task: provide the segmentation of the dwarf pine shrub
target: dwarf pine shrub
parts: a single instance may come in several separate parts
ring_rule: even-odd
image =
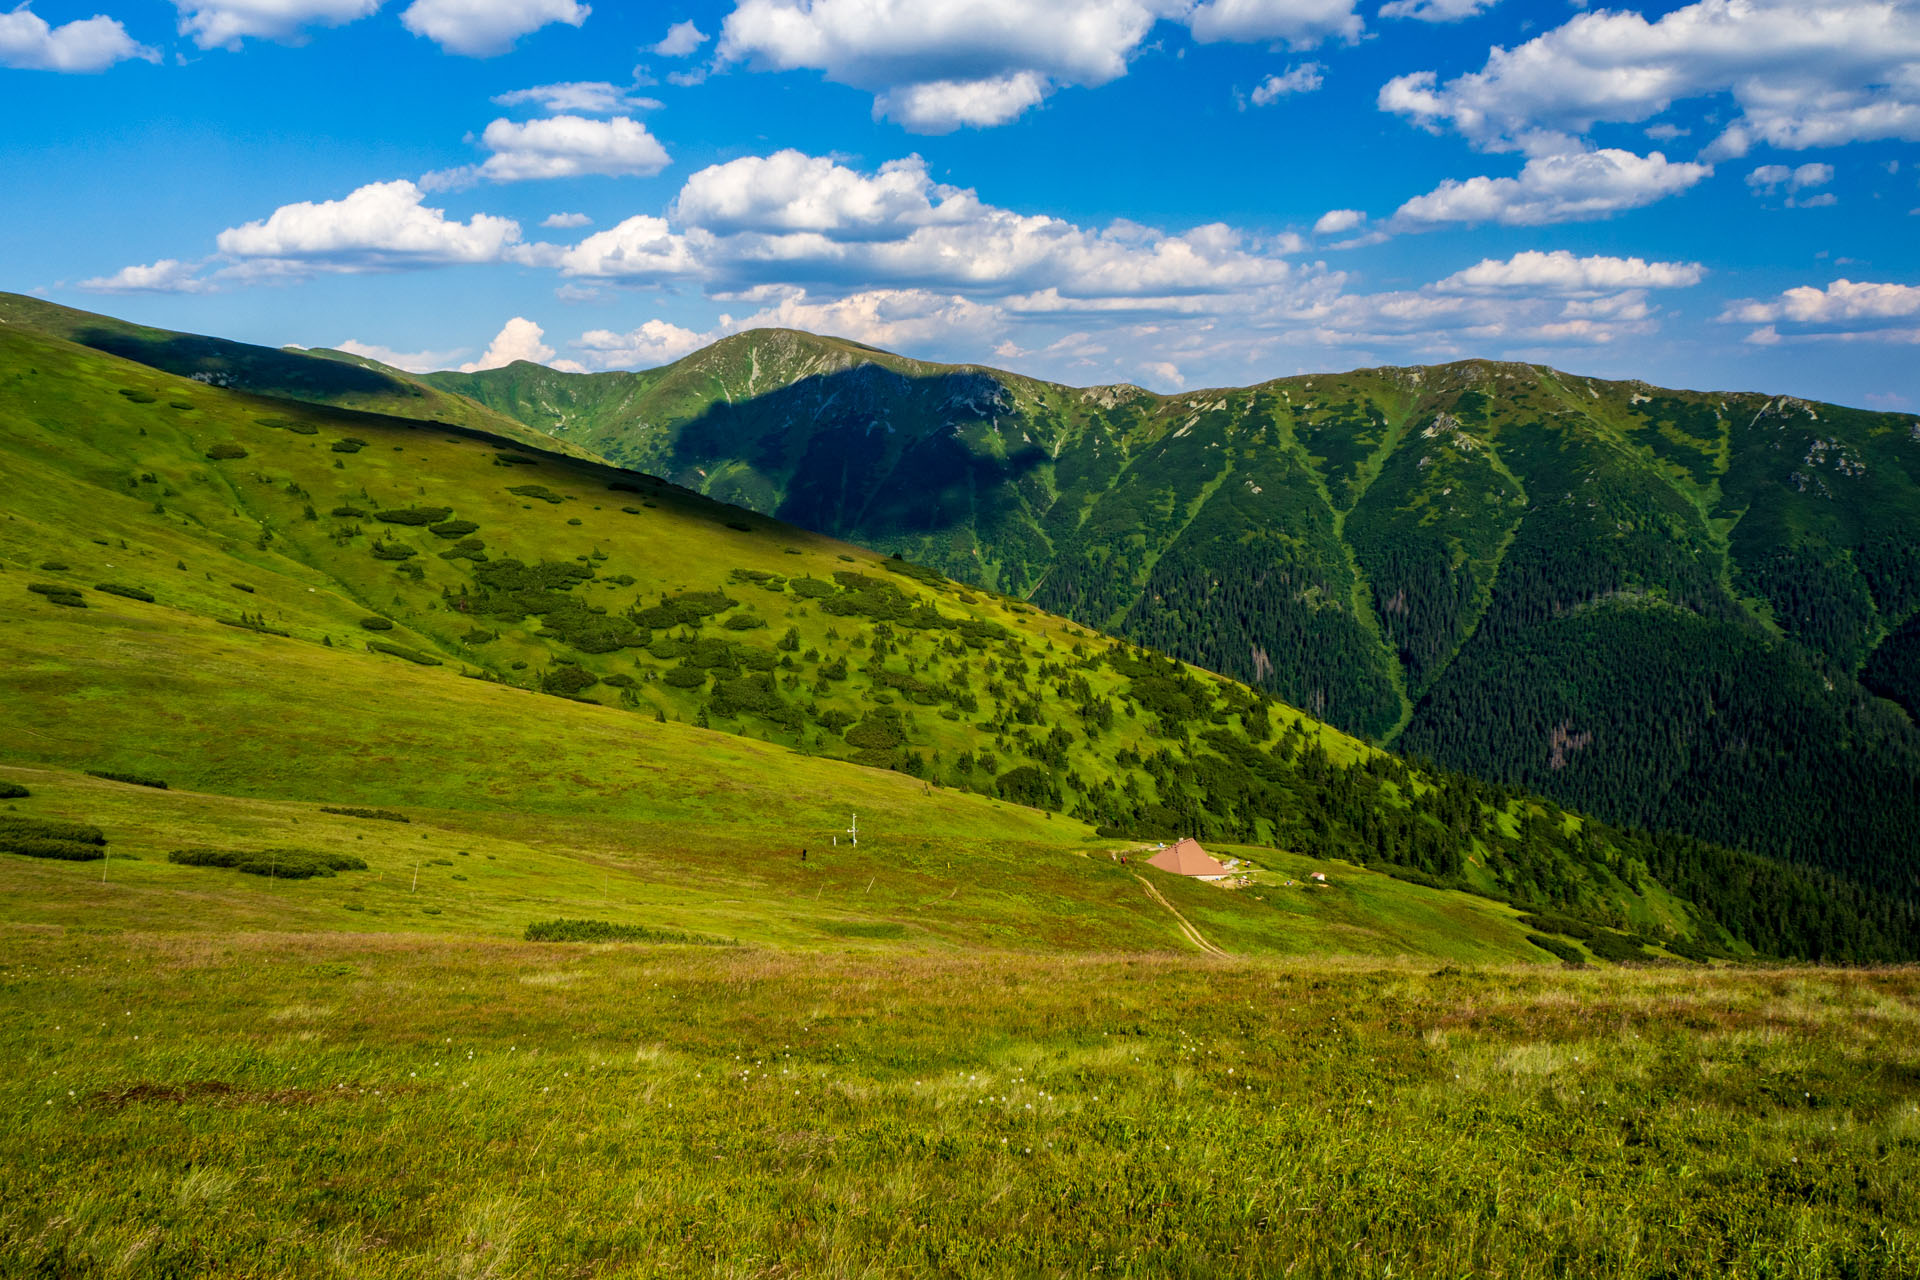
[[[384,632],[392,630],[394,624],[390,620],[383,617],[369,616],[359,620],[359,626],[370,631]]]
[[[409,526],[429,526],[446,520],[452,515],[452,509],[445,507],[411,507],[374,512],[374,518],[385,523]]]
[[[438,658],[404,646],[376,640],[368,642],[368,650],[396,657],[415,664],[425,666],[437,666],[442,665]]]
[[[89,776],[122,783],[163,790],[169,789],[166,781],[154,777],[126,772],[95,770],[87,770]]]
[[[106,837],[97,827],[76,823],[0,814],[0,850],[37,858],[71,861],[90,861],[105,857]]]
[[[278,879],[306,879],[332,876],[342,870],[366,870],[368,864],[356,856],[295,849],[240,851],[198,847],[172,851],[168,856],[169,861],[180,865],[227,868],[254,875]]]
[[[17,799],[30,797],[31,793],[28,788],[15,783],[0,781],[0,799]]]
[[[104,593],[149,603],[153,603],[155,599],[152,593],[140,588],[115,583],[102,583],[96,585],[96,590]]]
[[[682,931],[657,929],[642,925],[580,919],[559,919],[550,921],[530,923],[525,930],[525,940],[543,942],[630,942],[730,947],[739,945],[736,940]]]
[[[41,595],[51,604],[80,608],[86,607],[83,599],[77,589],[59,584],[32,583],[28,585],[28,591]]]
[[[322,806],[320,812],[343,816],[350,816],[365,819],[409,823],[410,819],[404,814],[387,809],[344,806]]]
[[[205,455],[208,459],[221,461],[243,459],[249,456],[248,451],[237,443],[229,442],[222,442],[212,446],[206,451]]]

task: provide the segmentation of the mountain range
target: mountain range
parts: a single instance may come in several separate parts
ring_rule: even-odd
[[[1818,866],[1852,869],[1889,892],[1916,892],[1912,840],[1920,816],[1920,418],[1759,394],[1686,392],[1485,361],[1287,378],[1250,387],[1158,396],[1129,385],[1073,389],[980,367],[932,365],[801,333],[757,330],[649,372],[576,375],[528,365],[424,379],[577,447],[793,523],[896,553],[1247,682],[1348,731],[1632,825],[1678,830]]]
[[[500,682],[723,728],[1060,812],[1120,835],[1185,832],[1371,860],[1409,875],[1631,926],[1798,954],[1901,954],[1917,895],[1910,833],[1920,828],[1920,753],[1913,725],[1920,424],[1911,418],[1753,395],[1683,393],[1490,363],[1319,376],[1162,398],[1133,387],[1071,389],[982,368],[926,365],[852,343],[779,330],[742,334],[656,371],[574,376],[523,363],[478,374],[411,375],[338,353],[279,351],[141,328],[16,297],[0,299],[10,369],[87,360],[61,393],[72,410],[131,428],[128,405],[181,402],[159,420],[224,425],[187,433],[178,477],[126,482],[166,511],[207,478],[210,447],[241,448],[278,487],[233,489],[249,539],[350,587],[381,643]],[[397,427],[422,438],[398,470],[349,445]],[[1041,649],[1010,640],[1034,607],[1063,616]],[[890,554],[838,549],[823,565],[796,527]],[[1726,927],[1705,931],[1648,895],[1683,899]],[[452,438],[503,445],[475,472]],[[267,627],[326,638],[322,622],[287,614]],[[127,360],[192,381],[140,384]],[[567,509],[580,534],[533,532]],[[762,625],[783,644],[742,650]],[[228,520],[212,510],[187,517],[210,531]]]

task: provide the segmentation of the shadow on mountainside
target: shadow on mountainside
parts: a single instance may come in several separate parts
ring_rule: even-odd
[[[987,374],[960,370],[914,378],[872,363],[808,377],[771,392],[742,401],[719,401],[679,425],[668,461],[671,477],[682,484],[822,533],[877,545],[889,536],[920,536],[991,523],[1000,506],[1016,503],[1020,482],[1049,460],[1048,451],[1031,441],[1007,388]]]
[[[420,397],[420,389],[378,371],[346,362],[195,335],[177,334],[155,337],[104,327],[85,327],[74,333],[73,340],[90,348],[180,376],[199,377],[256,394],[306,401],[323,401],[346,396]]]

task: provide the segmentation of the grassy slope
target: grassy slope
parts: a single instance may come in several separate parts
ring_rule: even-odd
[[[641,687],[682,720],[556,698],[459,675],[467,620],[445,617],[433,579],[416,584],[363,552],[340,553],[297,509],[322,483],[393,492],[410,480],[413,501],[447,500],[553,555],[577,545],[613,548],[610,565],[672,575],[631,589],[723,583],[725,568],[758,554],[825,574],[852,550],[788,530],[779,541],[713,523],[725,510],[664,490],[644,517],[578,503],[525,505],[501,487],[536,473],[558,484],[560,462],[506,469],[480,444],[412,423],[314,413],[330,432],[310,437],[252,422],[253,403],[218,389],[134,378],[164,396],[143,404],[114,393],[128,370],[87,351],[17,335],[0,335],[16,371],[0,398],[15,405],[0,535],[11,607],[0,633],[9,716],[0,747],[14,764],[158,773],[184,791],[157,793],[52,774],[22,811],[104,822],[116,848],[140,859],[108,872],[110,893],[219,895],[252,913],[279,902],[304,926],[517,930],[534,917],[587,913],[795,944],[830,939],[829,923],[853,917],[928,944],[1090,948],[1176,946],[1172,923],[1102,851],[1073,820],[694,726],[659,685]],[[1230,893],[1179,881],[1165,891],[1233,950],[1415,952],[1481,959],[1535,957],[1508,907],[1342,868],[1339,892]],[[169,848],[222,842],[223,824],[243,847],[366,848],[374,875],[270,886],[236,873],[166,865]],[[55,885],[92,895],[94,868],[7,860],[4,873],[34,892],[36,918],[77,923],[100,904],[63,901]],[[360,649],[357,620],[378,606],[403,624],[386,635],[445,655],[446,665],[428,669]],[[423,872],[431,898],[398,888],[415,851],[456,858],[459,847],[491,864],[454,890],[449,866]],[[414,829],[317,815],[318,803],[403,807],[421,821]],[[1014,632],[1065,640],[1062,623],[975,597]],[[1684,910],[1651,887],[1631,904],[1641,923],[1688,923]],[[62,608],[23,590],[29,581],[66,581],[87,592],[87,609]],[[239,433],[257,453],[216,464],[195,452]],[[374,443],[344,458],[320,446],[349,426]],[[155,604],[88,591],[96,580],[151,588]],[[830,841],[856,810],[866,836],[857,854]],[[533,631],[497,641],[513,653],[551,654]],[[863,620],[796,613],[795,625],[855,629]],[[283,637],[221,624],[245,613],[291,634]],[[144,896],[129,918],[165,919]],[[686,895],[689,876],[713,892]],[[1255,858],[1293,867],[1271,849]]]
[[[154,328],[69,308],[22,295],[0,292],[0,323],[61,338],[175,374],[257,394],[466,426],[566,453],[585,454],[567,441],[560,442],[461,396],[449,394],[399,369],[339,352],[271,348]]]

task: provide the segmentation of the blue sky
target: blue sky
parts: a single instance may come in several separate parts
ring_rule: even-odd
[[[648,367],[745,327],[774,324],[836,333],[927,358],[980,361],[1078,384],[1131,381],[1165,391],[1330,369],[1487,356],[1672,385],[1786,392],[1881,408],[1920,409],[1920,0],[1726,0],[1615,10],[1497,0],[750,0],[655,5],[546,0],[36,0],[0,15],[1,164],[10,179],[0,231],[0,286],[164,326],[276,344],[345,346],[410,368],[483,367],[519,357],[580,369]]]

